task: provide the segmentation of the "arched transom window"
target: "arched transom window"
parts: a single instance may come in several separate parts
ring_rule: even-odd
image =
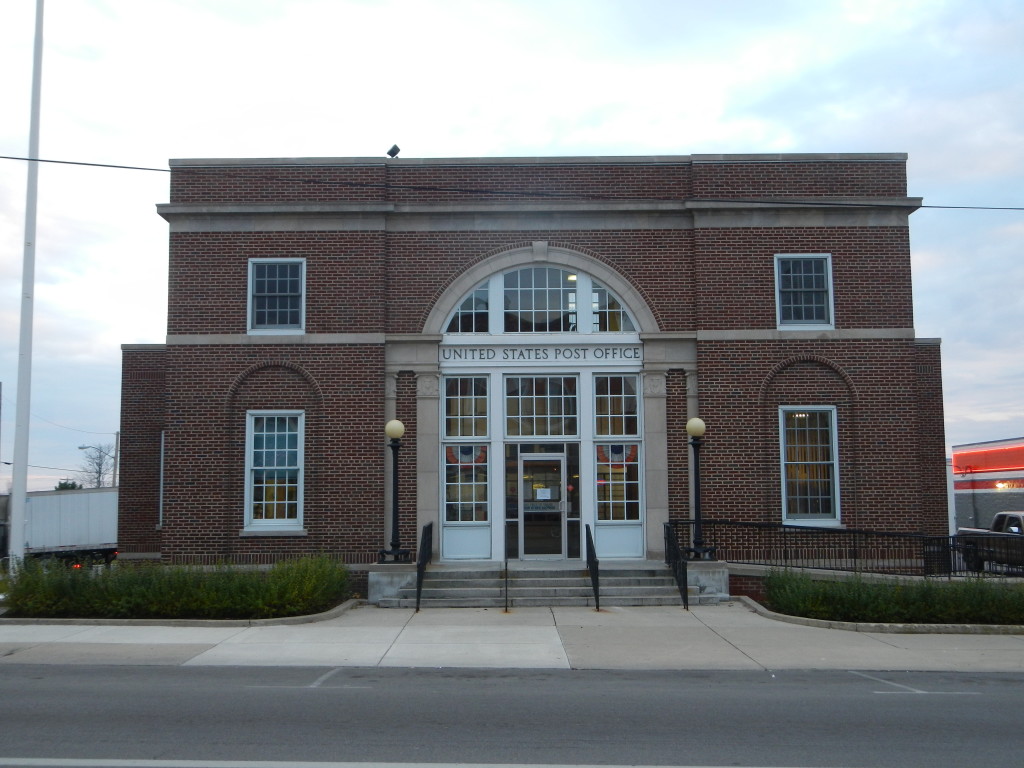
[[[446,327],[446,333],[631,333],[636,331],[634,322],[617,297],[590,276],[580,272],[551,266],[531,266],[494,275],[467,295],[452,315]]]

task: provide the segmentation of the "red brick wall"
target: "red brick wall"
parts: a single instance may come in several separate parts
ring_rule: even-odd
[[[401,161],[389,163],[285,167],[175,167],[171,181],[171,202],[184,204],[348,202],[447,203],[463,201],[484,202],[631,199],[681,200],[691,195],[690,168],[688,160],[682,159],[677,163],[652,164],[638,163],[597,164],[593,163],[507,163],[479,166],[456,163],[451,164],[407,165]]]
[[[921,528],[924,533],[935,535],[946,535],[950,532],[948,524],[944,422],[940,346],[935,343],[918,343],[915,347],[915,386],[914,401],[917,407],[915,415],[918,435],[916,485],[918,498],[925,513],[922,517]]]
[[[901,196],[906,194],[905,162],[897,161],[818,158],[801,162],[752,160],[717,163],[681,157],[672,162],[620,162],[614,163],[559,161],[534,162],[529,159],[491,164],[433,161],[423,165],[400,160],[373,164],[339,161],[293,166],[174,166],[171,181],[171,202],[183,204],[349,202],[431,203],[584,200],[679,200],[692,197],[705,198],[792,197],[819,195],[844,196]]]
[[[118,546],[122,553],[154,553],[160,550],[159,509],[160,436],[165,423],[166,397],[166,354],[163,348],[130,348],[123,351],[122,376],[118,505]]]
[[[833,196],[897,197],[906,195],[905,162],[841,160],[829,161],[818,159],[799,162],[791,160],[777,162],[752,160],[742,161],[731,160],[723,163],[697,162],[693,170],[693,187],[696,198],[729,198]]]
[[[914,326],[908,229],[901,227],[753,227],[733,229],[700,229],[695,231],[696,266],[692,278],[699,285],[696,315],[698,329],[760,329],[776,327],[775,253],[832,253],[835,328],[908,328]]]
[[[182,561],[198,555],[209,560],[263,561],[290,554],[322,552],[337,555],[349,562],[371,561],[384,542],[382,522],[385,442],[382,431],[384,390],[382,348],[376,345],[344,346],[176,345],[168,347],[168,422],[165,479],[164,551],[167,558]],[[308,536],[240,537],[244,522],[246,410],[250,409],[302,409],[305,413],[305,472],[304,525]]]
[[[941,420],[941,401],[919,399],[919,385],[933,383],[938,371],[917,373],[917,347],[912,340],[838,341],[700,342],[698,353],[702,418],[708,423],[707,444],[702,453],[702,495],[704,516],[762,522],[781,522],[781,499],[778,418],[779,405],[835,405],[837,409],[841,518],[846,527],[898,531],[935,531],[946,519],[944,495],[921,494],[921,456],[931,457],[933,464],[928,483],[941,482],[944,473],[935,471],[945,454],[935,428]],[[925,434],[919,424],[929,425]]]
[[[173,233],[170,238],[168,327],[169,334],[202,334],[245,333],[247,329],[248,258],[301,257],[306,259],[306,333],[370,333],[382,331],[385,305],[384,245],[380,233],[275,232],[269,233],[202,233]]]

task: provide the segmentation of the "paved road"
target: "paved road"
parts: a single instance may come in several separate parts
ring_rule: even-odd
[[[1024,739],[1018,722],[1021,674],[821,671],[447,670],[368,668],[12,665],[0,671],[0,757],[22,759],[112,761],[190,761],[202,766],[239,761],[316,762],[575,764],[720,766],[874,766],[1019,765]]]
[[[274,768],[306,762],[318,768],[350,762],[397,763],[738,766],[863,766],[1018,765],[1024,746],[1017,716],[1024,673],[1024,629],[983,635],[966,628],[954,633],[924,634],[842,630],[777,621],[738,603],[693,608],[519,609],[511,613],[481,609],[387,610],[358,606],[296,624],[98,623],[28,623],[0,619],[0,766],[195,768]]]

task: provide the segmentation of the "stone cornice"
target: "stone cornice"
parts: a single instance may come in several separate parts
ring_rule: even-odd
[[[453,231],[584,230],[728,228],[798,226],[907,226],[907,216],[921,205],[921,198],[809,198],[805,199],[763,198],[746,200],[716,199],[609,201],[478,202],[427,204],[359,203],[205,204],[160,204],[157,212],[170,223],[171,232],[321,231],[372,231],[407,232],[444,230]]]

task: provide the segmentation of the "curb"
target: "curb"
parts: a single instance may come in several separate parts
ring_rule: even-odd
[[[864,623],[822,620],[777,613],[771,611],[747,596],[733,596],[732,600],[740,602],[759,615],[776,621],[818,628],[860,632],[900,634],[958,634],[981,635],[1024,635],[1024,625],[943,624]]]
[[[365,604],[365,600],[350,599],[327,611],[318,614],[260,619],[213,620],[209,619],[111,619],[89,618],[20,618],[0,616],[0,625],[7,624],[32,625],[143,626],[192,627],[247,627],[293,625],[317,623],[339,617],[356,606]]]

